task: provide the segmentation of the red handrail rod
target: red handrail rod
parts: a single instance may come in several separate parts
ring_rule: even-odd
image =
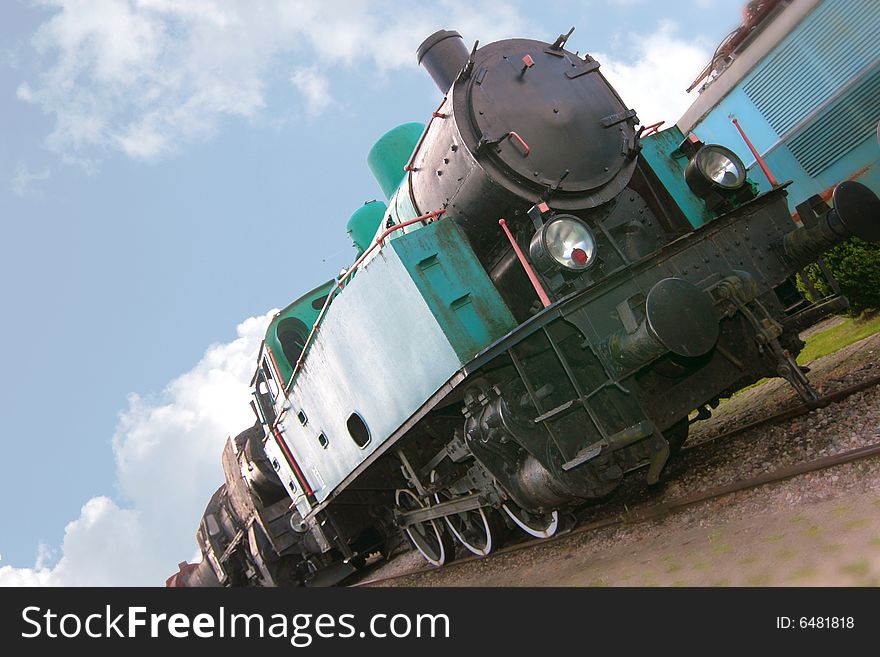
[[[523,253],[511,232],[507,226],[505,219],[501,218],[499,222],[512,246],[516,255],[524,269],[538,296],[545,309],[551,305],[551,301],[542,286],[530,264]]]
[[[646,137],[652,134],[659,131],[659,129],[665,122],[665,120],[661,120],[661,121],[642,127],[641,137]]]
[[[435,118],[447,118],[447,115],[440,113],[440,110],[446,102],[447,98],[445,95],[440,104],[434,112],[432,112],[431,118],[425,128],[412,154],[404,168],[404,172],[411,172],[415,171],[414,165],[414,161],[422,145]]]
[[[763,159],[745,133],[741,127],[737,118],[732,116],[730,118],[744,140],[746,144],[752,153],[771,186],[771,187],[776,188],[778,183]]]

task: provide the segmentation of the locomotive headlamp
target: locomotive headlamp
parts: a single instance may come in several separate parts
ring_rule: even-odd
[[[691,159],[685,170],[685,179],[692,191],[698,196],[704,198],[714,191],[723,193],[740,189],[746,183],[746,169],[741,159],[731,150],[722,146],[714,144],[709,144],[701,147]]]
[[[541,273],[549,275],[555,270],[565,269],[576,272],[586,270],[593,264],[596,254],[596,242],[592,232],[583,222],[571,215],[558,215],[542,226],[532,238],[529,251],[533,264]]]

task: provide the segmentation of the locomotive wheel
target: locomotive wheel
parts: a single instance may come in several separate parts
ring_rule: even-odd
[[[511,502],[502,505],[503,510],[514,523],[524,531],[532,536],[539,538],[548,538],[554,535],[558,527],[558,512],[554,510],[550,513],[541,515],[529,513]]]
[[[438,524],[434,519],[414,524],[404,529],[414,547],[418,550],[425,560],[432,565],[439,567],[452,560],[454,556],[455,543],[443,524]],[[396,504],[402,511],[409,511],[424,507],[424,505],[414,493],[407,489],[398,489],[395,496]]]
[[[457,540],[471,552],[478,556],[487,556],[502,543],[504,525],[500,517],[494,509],[482,507],[478,509],[444,517],[447,526]],[[443,491],[438,491],[434,496],[437,503],[453,499],[453,496]],[[431,481],[435,480],[436,473],[432,470]]]

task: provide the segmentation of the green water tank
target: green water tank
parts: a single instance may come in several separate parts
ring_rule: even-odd
[[[347,231],[357,251],[359,256],[368,248],[383,220],[387,207],[384,202],[374,200],[365,203],[352,214],[347,225]]]
[[[367,157],[367,164],[386,197],[390,199],[403,179],[405,174],[404,168],[407,164],[420,138],[425,126],[420,123],[414,122],[400,125],[392,129],[379,138],[370,150]]]

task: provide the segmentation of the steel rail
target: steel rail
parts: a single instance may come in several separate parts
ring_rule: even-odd
[[[684,447],[680,453],[686,453],[717,442],[746,432],[767,424],[771,424],[801,416],[818,409],[843,400],[852,395],[880,384],[880,375],[878,375],[822,396],[811,405],[800,404],[771,415],[756,420],[719,434],[711,440]]]

